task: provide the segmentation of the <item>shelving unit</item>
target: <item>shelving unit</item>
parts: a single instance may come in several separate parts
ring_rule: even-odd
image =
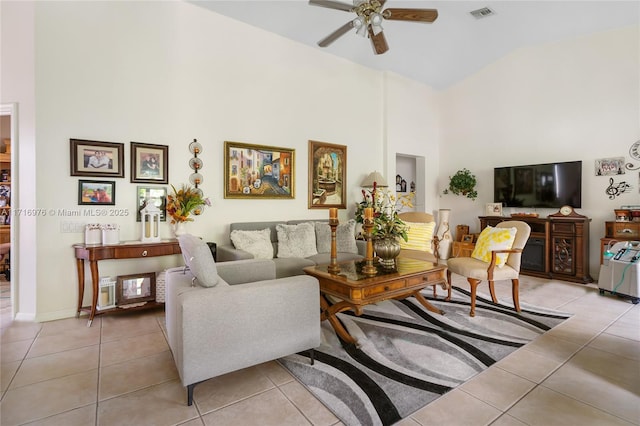
[[[10,243],[10,229],[11,211],[10,209],[11,203],[11,143],[10,138],[3,141],[7,149],[6,153],[0,153],[0,243]]]

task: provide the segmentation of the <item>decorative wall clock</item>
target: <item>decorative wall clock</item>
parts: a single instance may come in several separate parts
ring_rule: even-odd
[[[629,154],[632,159],[636,161],[640,162],[640,140],[632,144],[629,150]],[[635,168],[633,163],[629,162],[624,166],[629,170],[633,170],[640,169],[640,164],[638,164]]]

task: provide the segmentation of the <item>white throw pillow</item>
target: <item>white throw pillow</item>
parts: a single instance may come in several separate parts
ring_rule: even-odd
[[[219,281],[217,270],[213,256],[209,247],[203,240],[190,234],[178,235],[179,244],[184,258],[187,265],[199,284],[204,287],[212,287],[217,285]]]
[[[276,225],[276,229],[278,238],[278,249],[277,258],[305,258],[317,254],[315,229],[313,224],[309,222],[291,225],[280,224]]]
[[[345,223],[339,224],[336,229],[336,238],[337,252],[358,254],[358,250],[355,238],[356,221],[351,219]],[[315,222],[315,228],[317,248],[318,253],[330,253],[331,247],[331,229],[328,223],[324,222]]]
[[[273,246],[271,240],[271,228],[267,228],[262,230],[233,230],[230,234],[230,238],[235,248],[249,252],[257,259],[273,259]]]

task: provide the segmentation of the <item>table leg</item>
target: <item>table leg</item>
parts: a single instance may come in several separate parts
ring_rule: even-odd
[[[418,290],[413,293],[413,296],[429,311],[443,315],[445,314],[445,312],[437,308],[431,304],[428,300],[424,298],[420,292],[420,290]]]
[[[343,301],[333,305],[331,305],[323,294],[320,295],[321,315],[321,320],[328,320],[338,336],[347,343],[355,345],[357,344],[357,340],[351,336],[338,319],[335,314],[348,309],[352,308]]]
[[[92,297],[92,301],[89,320],[87,326],[90,327],[95,316],[98,297],[99,291],[99,277],[98,262],[91,259],[90,263],[90,267],[92,279],[92,288],[93,292]]]
[[[77,268],[78,282],[78,300],[76,318],[79,318],[82,306],[84,294],[84,282],[85,278],[84,271],[84,259],[76,259]]]

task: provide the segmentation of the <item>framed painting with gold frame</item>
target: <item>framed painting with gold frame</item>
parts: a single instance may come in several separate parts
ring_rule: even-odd
[[[295,199],[295,149],[258,145],[236,142],[224,141],[224,198],[251,199],[259,198],[276,199]]]
[[[309,178],[308,205],[309,209],[346,208],[347,198],[346,190],[347,150],[347,146],[309,140]]]

